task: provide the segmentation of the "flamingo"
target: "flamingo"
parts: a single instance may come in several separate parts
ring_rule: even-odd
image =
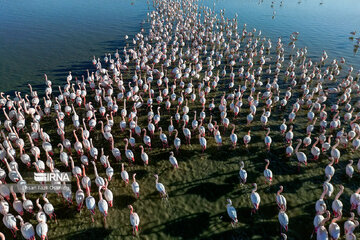
[[[323,240],[328,239],[328,232],[324,226],[326,222],[330,220],[330,213],[329,211],[325,212],[327,213],[327,217],[326,218],[322,218],[318,225],[317,229],[316,227],[317,239],[319,240]]]
[[[316,145],[318,144],[319,140],[319,138],[317,137],[314,139],[316,140],[314,144],[312,145],[311,152],[313,155],[313,160],[317,160],[319,158],[320,154],[320,150]]]
[[[202,149],[202,153],[204,153],[205,149],[206,151],[207,142],[206,138],[202,136],[201,135],[201,134],[198,135],[199,139],[199,142]]]
[[[254,187],[250,196],[251,201],[253,206],[252,213],[256,213],[256,212],[259,208],[260,200],[261,202],[260,195],[256,192],[257,190],[257,184],[255,183],[253,183],[253,187]]]
[[[293,125],[291,125],[289,130],[290,131],[286,132],[285,137],[288,144],[291,140],[292,140],[294,135],[293,132]]]
[[[138,229],[140,221],[140,219],[137,213],[133,211],[133,209],[132,205],[127,206],[129,207],[130,211],[130,222],[133,228],[133,235],[136,235],[138,233]]]
[[[245,184],[247,179],[247,173],[245,169],[243,169],[244,167],[244,162],[242,161],[240,161],[240,169],[239,173],[240,179],[240,184]]]
[[[335,158],[330,158],[331,161],[330,162],[326,167],[325,170],[325,176],[327,177],[331,177],[329,178],[333,177],[334,173],[335,175],[335,168],[333,166],[335,160],[333,159]]]
[[[238,221],[237,217],[237,213],[235,207],[233,207],[232,202],[230,199],[227,199],[228,204],[226,206],[228,215],[231,219],[232,221],[231,223],[232,227],[236,226],[236,225]]]
[[[77,210],[80,211],[83,205],[83,204],[85,197],[84,191],[81,189],[79,177],[77,176],[76,175],[77,183],[78,190],[76,191],[75,198],[77,205]]]
[[[238,137],[237,136],[235,133],[235,124],[232,124],[233,129],[232,130],[230,137],[230,139],[232,143],[233,148],[237,147],[236,146]]]
[[[126,184],[130,183],[129,182],[129,177],[128,173],[125,169],[124,167],[124,163],[122,163],[121,177],[122,179],[125,183]]]
[[[146,130],[144,127],[143,132],[144,132],[143,141],[146,146],[148,146],[148,147],[151,151],[151,139],[150,137],[146,135]]]
[[[184,120],[184,124],[182,128],[184,136],[185,136],[187,143],[188,144],[190,145],[191,141],[190,143],[191,139],[191,131],[187,128],[186,127],[186,123]]]
[[[287,129],[286,120],[287,119],[283,119],[283,121],[281,125],[280,126],[280,131],[282,135],[284,135]]]
[[[247,134],[243,137],[243,141],[245,145],[246,148],[248,148],[248,144],[250,143],[251,139],[251,134],[250,136],[251,132],[250,129]]]
[[[270,163],[271,162],[267,159],[265,159],[266,164],[267,163],[265,167],[264,174],[264,176],[266,180],[269,184],[271,184],[273,179],[272,178],[273,174],[271,170],[269,169],[268,168],[268,167]]]
[[[106,163],[107,167],[106,170],[106,174],[108,178],[108,181],[111,181],[114,173],[114,170],[111,166],[109,161],[108,156],[106,156],[106,160],[107,164]]]
[[[292,146],[292,141],[290,141],[288,146],[287,147],[285,151],[286,151],[286,157],[291,157],[294,151],[294,150]]]
[[[340,220],[342,216],[341,212],[338,216],[333,219],[332,220],[330,225],[329,226],[329,231],[330,235],[333,240],[336,240],[340,238],[340,228],[338,224],[336,222]]]
[[[104,189],[104,196],[109,205],[109,207],[112,207],[113,205],[113,201],[114,199],[112,191],[108,188],[109,183],[107,179],[105,179],[105,186],[103,187]]]
[[[166,192],[165,188],[163,184],[158,182],[158,178],[159,178],[157,174],[154,175],[156,179],[156,188],[162,198],[168,198],[168,196]]]
[[[338,146],[340,142],[339,139],[337,139],[335,144],[331,147],[331,155],[335,160],[335,164],[337,164],[339,160],[340,156],[340,152],[337,148],[337,146]]]
[[[359,206],[360,202],[360,188],[359,188],[351,195],[350,200],[351,206],[350,210],[354,210],[355,209]]]
[[[305,164],[306,167],[307,165],[307,158],[305,154],[306,153],[300,152],[299,151],[300,146],[302,142],[302,140],[300,139],[298,139],[298,144],[296,148],[295,147],[295,152],[298,162],[298,169],[300,172],[300,165],[301,163]]]
[[[102,186],[106,185],[105,184],[104,178],[103,178],[99,175],[97,169],[96,164],[93,160],[92,163],[94,167],[95,179],[95,185],[96,183],[97,187]]]
[[[112,141],[112,144],[111,151],[113,155],[118,162],[121,161],[122,157],[121,159],[121,153],[119,149],[114,147],[114,141]]]
[[[163,148],[167,148],[168,146],[168,142],[166,134],[164,134],[161,127],[157,128],[159,129],[160,135],[160,139],[163,145]]]
[[[94,197],[90,195],[90,191],[88,187],[86,190],[87,194],[87,196],[85,200],[86,206],[87,208],[90,212],[92,222],[94,222],[94,220],[93,215],[95,214],[96,202]]]
[[[286,213],[282,208],[279,212],[278,217],[279,222],[281,226],[281,228],[284,228],[286,232],[287,230],[288,232],[288,228],[289,220],[288,215]]]
[[[333,185],[330,183],[331,177],[332,176],[328,176],[326,182],[325,180],[324,185],[326,185],[328,189],[327,194],[326,192],[326,197],[331,197],[332,193],[333,193],[334,189]]]
[[[325,213],[327,208],[326,204],[324,200],[326,195],[328,191],[328,186],[325,184],[324,183],[323,190],[323,191],[319,199],[316,201],[315,208],[317,215],[321,215]]]
[[[276,201],[279,209],[284,210],[282,211],[286,211],[287,206],[287,202],[285,197],[281,194],[283,191],[283,186],[280,186],[276,196]]]
[[[4,215],[8,213],[10,209],[9,204],[7,201],[6,202],[2,196],[0,196],[1,201],[0,202],[0,213]]]
[[[352,167],[353,161],[354,160],[349,160],[349,162],[346,166],[346,173],[349,178],[352,178],[354,172],[354,168]]]
[[[336,217],[337,217],[342,214],[343,204],[339,199],[342,194],[344,190],[344,186],[342,185],[340,185],[340,189],[333,202],[332,203],[332,209],[335,216]]]
[[[139,196],[140,188],[138,183],[135,178],[136,176],[136,172],[135,174],[134,172],[133,177],[132,189],[137,199],[138,197],[139,199]]]
[[[267,132],[264,140],[265,142],[266,147],[269,152],[270,150],[270,146],[272,142],[272,138],[269,136],[270,132],[270,128],[265,129],[267,130]]]
[[[56,215],[54,211],[55,211],[54,207],[47,198],[47,193],[44,193],[43,195],[43,199],[45,202],[45,203],[43,207],[44,211],[50,218],[50,219],[54,218],[55,222],[57,222],[56,217]]]
[[[132,151],[133,150],[129,150],[128,147],[129,142],[127,138],[124,139],[125,143],[125,154],[129,161],[129,163],[134,162],[135,162],[134,155]]]
[[[12,203],[13,208],[16,212],[22,216],[24,212],[23,211],[23,205],[21,201],[17,198],[16,194],[13,189],[13,186],[10,186],[10,190],[14,200],[13,201],[13,205]]]
[[[352,212],[350,212],[351,217],[344,223],[344,232],[347,238],[347,235],[352,234],[352,233],[354,230],[359,224],[359,222],[353,219],[355,219],[355,214]]]
[[[26,198],[25,193],[22,193],[23,207],[27,212],[32,213],[33,211],[33,202],[29,199]]]
[[[174,168],[178,168],[178,162],[176,158],[174,157],[174,153],[172,152],[170,152],[170,155],[169,160],[172,165]]]
[[[3,219],[3,223],[5,226],[6,227],[10,230],[13,235],[14,238],[16,238],[16,232],[19,230],[16,225],[16,218],[10,213],[6,213],[5,215],[4,213]]]
[[[143,160],[144,164],[144,165],[148,165],[148,161],[149,161],[147,153],[145,153],[144,148],[141,144],[139,147],[141,150],[141,159]]]
[[[322,151],[324,154],[324,152],[329,150],[331,146],[330,144],[331,142],[332,135],[329,135],[328,140],[328,142],[324,142],[322,145]]]
[[[98,189],[99,195],[98,207],[100,211],[104,217],[104,221],[106,224],[106,219],[108,212],[108,203],[105,199],[104,201],[101,190],[103,189],[103,186],[99,186],[99,191]]]
[[[181,141],[179,137],[178,139],[178,131],[177,129],[173,130],[175,131],[174,144],[177,154],[179,151],[179,149],[181,145]]]
[[[47,223],[42,220],[43,219],[38,219],[38,223],[39,222],[36,227],[36,231],[37,235],[42,239],[40,240],[44,240],[47,239],[48,227]]]
[[[90,176],[89,178],[86,174],[85,167],[82,163],[83,176],[81,180],[82,185],[84,189],[86,189],[87,190],[88,188],[90,192],[91,185],[91,181]]]
[[[35,231],[33,225],[28,222],[24,223],[24,222],[21,216],[20,217],[19,215],[15,217],[18,218],[20,220],[21,232],[23,236],[26,240],[35,240]],[[5,237],[2,238],[5,239]]]

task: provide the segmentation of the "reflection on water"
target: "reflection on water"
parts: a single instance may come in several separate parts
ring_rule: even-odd
[[[46,2],[39,0],[27,1],[11,0],[0,0],[0,80],[3,91],[21,87],[28,82],[42,84],[42,73],[47,73],[50,79],[61,81],[66,79],[67,71],[71,70],[75,74],[82,74],[87,67],[93,55],[100,56],[124,46],[124,36],[128,33],[130,42],[133,34],[137,33],[143,25],[147,10],[149,6],[145,0],[79,0],[75,1],[67,0],[59,1],[51,0]],[[246,22],[249,29],[254,28],[262,30],[263,35],[275,39],[282,36],[284,43],[290,43],[289,35],[294,32],[300,32],[294,51],[306,45],[312,58],[319,59],[322,51],[326,50],[330,58],[335,58],[345,57],[347,63],[354,65],[356,70],[360,68],[359,54],[355,54],[359,47],[360,15],[360,1],[356,0],[339,1],[335,0],[259,0],[225,0],[207,1],[203,0],[199,2],[211,6],[217,10],[224,9],[227,16],[233,17],[237,12],[240,26]],[[349,34],[356,30],[356,35],[349,39]]]

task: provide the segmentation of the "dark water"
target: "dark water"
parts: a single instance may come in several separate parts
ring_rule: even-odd
[[[25,88],[25,83],[42,84],[42,75],[46,72],[51,80],[64,81],[69,70],[76,74],[82,74],[85,69],[89,67],[89,62],[93,55],[102,56],[108,52],[112,53],[115,49],[124,45],[124,36],[129,34],[129,39],[143,27],[143,21],[149,6],[145,0],[85,0],[75,0],[51,1],[37,0],[30,1],[10,0],[0,0],[0,75],[1,91],[6,91]],[[354,45],[357,40],[349,41],[350,31],[360,31],[360,0],[346,0],[342,1],[332,0],[292,0],[274,1],[273,7],[271,0],[220,0],[215,2],[215,10],[226,9],[226,15],[232,17],[238,12],[240,25],[247,23],[250,30],[254,27],[262,30],[263,35],[275,39],[280,36],[288,43],[290,34],[294,31],[301,32],[296,47],[308,46],[310,56],[317,60],[322,51],[326,50],[330,58],[345,57],[348,63],[354,65],[355,69],[359,69],[360,63],[360,54],[354,54]],[[199,1],[212,7],[214,1]]]
[[[47,73],[50,79],[64,80],[69,70],[81,73],[87,68],[93,55],[102,56],[108,52],[112,52],[118,47],[124,44],[124,36],[128,33],[130,42],[134,33],[138,32],[142,26],[142,20],[145,19],[148,6],[145,1],[115,0],[79,0],[45,1],[41,0],[27,1],[12,0],[8,1],[0,0],[0,76],[1,90],[5,91],[20,87],[25,83],[42,83],[43,74]]]

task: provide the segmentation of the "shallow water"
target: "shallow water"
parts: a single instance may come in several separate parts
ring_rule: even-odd
[[[148,6],[145,0],[86,1],[82,0],[76,1],[67,0],[61,1],[50,0],[45,2],[40,0],[28,1],[16,1],[0,0],[0,75],[1,91],[8,91],[17,88],[23,89],[25,83],[42,83],[42,75],[46,72],[51,80],[63,81],[70,70],[79,75],[83,74],[85,69],[89,67],[89,61],[93,55],[102,57],[104,53],[111,52],[115,49],[124,45],[124,35],[129,34],[129,39],[143,27],[142,21],[146,18],[146,13]],[[360,31],[360,1],[354,0],[339,1],[333,0],[323,0],[305,1],[293,0],[283,1],[282,6],[280,1],[274,1],[273,8],[271,0],[218,0],[215,5],[216,10],[225,9],[227,16],[233,17],[236,12],[239,16],[239,29],[243,23],[247,23],[250,29],[255,28],[262,31],[264,36],[270,37],[274,40],[281,35],[284,42],[289,42],[289,35],[294,31],[301,32],[296,47],[308,46],[310,56],[317,60],[323,50],[327,51],[330,58],[338,57],[345,57],[348,63],[353,64],[357,70],[360,65],[360,56],[353,53],[355,41],[349,40],[350,32],[355,30]],[[213,5],[213,1],[200,1],[208,5]],[[276,10],[275,18],[271,17]]]
[[[221,0],[216,2],[215,9],[225,9],[226,13],[232,17],[238,12],[239,28],[242,24],[247,23],[248,27],[255,28],[262,31],[264,36],[274,38],[282,37],[283,41],[288,43],[290,34],[295,31],[300,33],[297,47],[302,47],[307,46],[311,57],[317,62],[323,50],[326,50],[329,55],[329,59],[343,57],[345,57],[348,63],[353,64],[357,70],[360,66],[360,55],[353,52],[355,42],[350,40],[350,32],[355,31],[360,32],[360,1],[352,0],[339,1],[333,0],[316,0],[312,1],[306,0],[283,0],[282,7],[280,0],[273,1],[269,0],[257,1],[259,0],[243,0],[239,1],[233,0]],[[276,12],[273,19],[273,11]],[[356,37],[360,37],[359,32]]]
[[[8,1],[0,0],[0,76],[1,90],[5,91],[20,87],[25,83],[42,83],[42,77],[45,72],[53,80],[66,80],[67,71],[71,70],[76,73],[83,73],[93,55],[102,56],[107,52],[121,46],[125,35],[131,35],[140,30],[142,26],[141,22],[146,16],[147,6],[146,1],[117,0],[113,1],[108,0],[102,1],[91,0],[87,1],[73,1],[69,0],[61,1],[43,1],[39,0],[31,1]]]

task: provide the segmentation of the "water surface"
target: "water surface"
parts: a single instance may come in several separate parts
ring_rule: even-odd
[[[139,1],[121,0],[109,0],[99,1],[95,0],[79,1],[73,1],[69,0],[59,1],[52,0],[48,1],[37,0],[31,1],[14,1],[0,0],[0,76],[1,90],[5,91],[20,87],[26,83],[41,83],[43,74],[47,73],[52,80],[66,80],[67,71],[71,70],[76,73],[82,73],[88,67],[91,57],[95,55],[103,57],[105,53],[110,52],[122,45],[126,34],[133,35],[142,28],[142,21],[145,17],[148,6],[144,0]]]
[[[51,1],[36,0],[32,1],[8,0],[0,0],[0,82],[2,91],[7,91],[24,87],[25,83],[41,84],[43,74],[47,73],[52,80],[63,81],[66,77],[69,70],[81,75],[88,66],[89,61],[93,55],[102,55],[124,45],[124,37],[127,33],[130,38],[144,26],[143,21],[149,6],[145,0],[103,0]],[[357,70],[360,65],[360,54],[354,55],[353,51],[354,41],[349,40],[350,32],[355,30],[360,31],[360,1],[356,0],[337,1],[333,0],[318,0],[310,1],[300,0],[274,1],[266,0],[262,1],[254,0],[219,0],[215,2],[215,10],[225,9],[227,17],[233,17],[237,12],[241,30],[243,24],[247,23],[249,29],[255,28],[262,31],[264,35],[276,40],[280,35],[285,42],[289,42],[289,36],[294,30],[301,33],[296,47],[308,46],[310,56],[317,60],[322,51],[326,50],[331,58],[344,56],[349,64],[353,64]],[[205,4],[213,7],[213,1],[201,1]]]
[[[70,69],[77,74],[81,74],[88,66],[89,61],[93,55],[101,56],[106,52],[112,52],[117,48],[124,45],[124,37],[127,33],[131,37],[143,27],[142,21],[146,18],[146,13],[148,6],[145,0],[132,1],[128,0],[101,1],[93,0],[86,1],[82,0],[74,1],[67,0],[61,1],[52,0],[48,1],[37,0],[31,1],[16,1],[0,0],[0,81],[3,91],[8,91],[17,88],[23,88],[25,83],[41,84],[43,73],[47,73],[51,79],[61,81],[65,79],[67,73]],[[281,36],[285,42],[289,40],[289,35],[294,31],[299,31],[300,35],[297,47],[308,46],[310,55],[316,59],[325,49],[331,58],[343,56],[347,61],[358,69],[360,65],[360,56],[353,53],[354,41],[349,41],[350,31],[360,30],[360,1],[354,0],[339,1],[331,0],[321,2],[320,0],[308,1],[289,0],[284,2],[266,0],[262,1],[252,0],[220,0],[215,2],[215,10],[226,9],[227,16],[231,17],[238,12],[240,25],[247,23],[250,30],[254,28],[261,29],[264,35],[275,39]],[[213,6],[213,1],[203,1],[208,5]]]

